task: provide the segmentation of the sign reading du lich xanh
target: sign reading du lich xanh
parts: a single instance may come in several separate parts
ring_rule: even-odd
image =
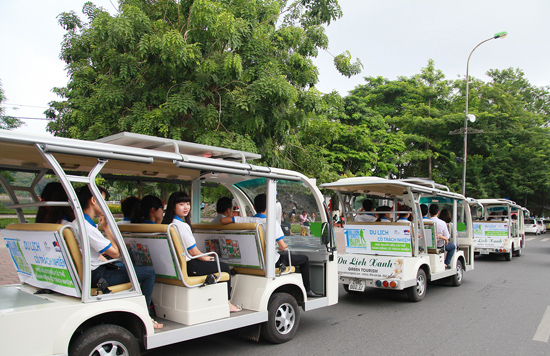
[[[48,289],[63,294],[73,296],[77,296],[75,285],[76,276],[72,276],[66,262],[59,245],[59,234],[55,231],[45,231],[41,232],[31,231],[21,231],[3,230],[2,233],[8,249],[9,250],[19,278],[21,282],[40,288]]]
[[[346,240],[346,253],[367,254],[374,254],[396,256],[412,256],[411,239],[411,232],[409,224],[359,225],[347,224],[344,229]]]

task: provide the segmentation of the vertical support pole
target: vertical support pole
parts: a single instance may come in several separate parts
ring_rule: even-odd
[[[266,244],[266,263],[265,270],[267,278],[275,278],[275,263],[274,259],[276,251],[275,249],[276,231],[276,206],[275,208],[276,200],[276,188],[277,180],[267,178],[267,191],[266,195],[267,201],[267,207],[266,214],[267,218],[265,242]]]
[[[191,188],[191,199],[192,205],[191,210],[192,216],[191,214],[192,223],[200,223],[201,219],[201,180],[193,180]]]

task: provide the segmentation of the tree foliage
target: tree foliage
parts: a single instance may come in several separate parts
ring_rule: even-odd
[[[6,99],[5,94],[0,81],[0,129],[12,130],[24,124],[23,123],[22,121],[16,118],[6,115],[5,114],[5,108],[1,106],[2,104]]]
[[[279,148],[295,144],[296,134],[308,125],[307,117],[318,107],[321,95],[314,87],[318,80],[318,70],[310,60],[329,45],[323,26],[339,18],[342,12],[336,0],[300,0],[288,3],[280,0],[193,0],[153,2],[145,0],[121,0],[118,14],[112,15],[88,2],[83,9],[86,19],[82,20],[73,12],[60,14],[59,23],[67,31],[62,46],[61,57],[67,64],[70,81],[66,88],[55,88],[55,92],[65,100],[52,102],[47,114],[50,119],[49,130],[56,135],[86,139],[94,139],[122,131],[128,131],[262,153],[268,164],[297,168],[290,152]],[[347,76],[359,71],[360,62],[352,63],[347,53],[347,62],[339,60],[338,68]]]
[[[59,136],[94,139],[122,131],[128,131],[262,153],[262,164],[298,170],[323,182],[351,176],[427,177],[461,192],[464,143],[462,135],[449,135],[464,127],[465,79],[447,80],[431,59],[416,75],[391,80],[370,75],[345,98],[336,93],[322,94],[315,87],[318,80],[318,70],[311,61],[320,51],[329,48],[324,27],[342,16],[337,0],[168,0],[160,2],[145,0],[121,0],[118,14],[114,16],[88,2],[84,7],[85,20],[72,12],[59,15],[59,22],[66,32],[60,57],[66,62],[70,80],[67,87],[53,89],[63,100],[52,102],[48,111],[49,130]],[[483,134],[469,135],[466,186],[467,195],[479,198],[511,198],[537,212],[542,211],[550,189],[550,102],[549,87],[533,87],[519,69],[489,70],[489,83],[469,77],[469,111],[478,118],[472,128],[483,130]],[[335,67],[345,76],[357,75],[363,66],[346,51],[334,58]]]
[[[491,80],[487,83],[474,79],[470,79],[469,110],[478,120],[470,126],[484,133],[468,136],[468,151],[466,189],[467,195],[479,198],[510,198],[540,214],[543,209],[550,210],[543,201],[548,195],[550,184],[550,167],[545,163],[550,159],[549,94],[548,88],[540,88],[532,86],[519,69],[491,70],[487,73]],[[395,170],[386,169],[389,176],[399,178],[414,176],[431,178],[440,183],[449,185],[454,191],[461,191],[464,143],[463,135],[450,135],[451,132],[459,132],[464,124],[465,94],[465,80],[458,80],[453,82],[446,80],[442,72],[436,69],[431,59],[420,74],[391,80],[379,77],[365,77],[365,84],[357,86],[345,100],[348,104],[341,121],[353,126],[370,125],[371,137],[375,128],[389,132],[396,143],[395,148],[402,147],[401,151],[392,152],[394,161],[385,159],[386,164],[396,164]],[[355,141],[350,140],[349,149],[358,146]]]

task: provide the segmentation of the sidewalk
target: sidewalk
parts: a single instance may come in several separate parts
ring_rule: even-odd
[[[20,283],[13,263],[9,252],[4,243],[3,238],[2,239],[2,243],[0,247],[0,285],[4,285],[11,284]]]
[[[335,237],[337,249],[338,254],[344,254],[345,252],[345,239],[344,228],[340,227],[334,227]]]

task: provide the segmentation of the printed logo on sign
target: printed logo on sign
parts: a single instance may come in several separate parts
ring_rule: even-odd
[[[481,225],[479,224],[473,224],[473,230],[474,234],[483,234]]]
[[[348,244],[347,247],[366,248],[367,246],[367,242],[364,236],[364,233],[362,229],[358,230],[359,229],[356,229],[352,230],[347,230],[345,231],[347,239]]]

